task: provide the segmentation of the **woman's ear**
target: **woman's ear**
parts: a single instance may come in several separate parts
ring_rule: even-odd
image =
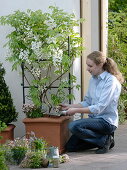
[[[98,66],[101,68],[103,68],[104,63],[100,63]]]

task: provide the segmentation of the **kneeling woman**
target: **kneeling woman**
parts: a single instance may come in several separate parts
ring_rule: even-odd
[[[98,148],[96,151],[96,154],[107,153],[114,145],[114,132],[118,126],[118,109],[117,111],[118,102],[121,91],[121,85],[124,81],[122,75],[118,69],[117,65],[113,59],[105,57],[101,51],[95,51],[87,56],[86,65],[87,63],[87,70],[92,76],[90,80],[88,90],[86,95],[81,103],[77,104],[65,105],[67,104],[61,104],[62,110],[66,110],[67,115],[73,115],[76,113],[86,113],[89,115],[88,118],[84,118],[79,120],[74,121],[69,124],[69,128],[72,134],[71,137],[66,145],[66,149],[69,151],[77,151],[85,149]]]

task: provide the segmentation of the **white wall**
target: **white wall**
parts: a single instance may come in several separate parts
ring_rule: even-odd
[[[99,7],[99,0],[92,0],[91,3],[91,49],[92,51],[99,50],[100,46],[99,48],[100,44],[99,46],[100,40],[100,31],[102,31],[98,29],[100,29],[100,18],[99,13],[100,15],[99,10],[100,10]]]
[[[11,63],[7,62],[5,59],[6,55],[6,51],[7,51],[3,46],[7,40],[6,39],[6,35],[10,32],[11,28],[7,26],[0,26],[0,62],[2,62],[4,67],[6,70],[6,74],[5,78],[7,85],[8,85],[11,92],[12,96],[14,100],[14,104],[16,107],[16,109],[19,113],[19,117],[17,122],[15,122],[16,127],[15,132],[15,137],[19,136],[23,136],[25,133],[24,126],[22,122],[22,120],[25,116],[22,112],[22,89],[21,84],[22,82],[21,75],[22,74],[17,71],[11,71]],[[17,10],[25,11],[27,9],[37,10],[40,9],[44,12],[47,11],[48,6],[53,5],[55,5],[63,9],[67,12],[71,13],[74,12],[77,17],[77,20],[80,16],[80,0],[0,0],[0,16],[2,16],[10,14]],[[80,84],[80,78],[81,80],[80,73],[80,58],[78,59],[76,59],[74,66],[74,72],[78,79],[78,83]],[[81,97],[80,92],[81,91],[77,92],[75,89],[74,92],[76,96],[76,101],[74,102],[79,102]]]
[[[101,0],[101,49],[105,55],[107,55],[107,51],[108,41],[108,0]]]
[[[84,42],[85,50],[83,51],[82,58],[82,99],[86,93],[91,75],[87,72],[86,67],[86,56],[91,53],[91,52],[95,50],[99,50],[100,36],[99,23],[99,4],[100,1],[98,0],[81,0],[82,16],[84,19],[85,17],[85,21],[82,25],[82,35],[85,40]]]

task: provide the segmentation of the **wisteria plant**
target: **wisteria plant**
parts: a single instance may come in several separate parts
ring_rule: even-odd
[[[65,12],[57,7],[51,6],[49,7],[50,13],[44,13],[40,10],[34,11],[28,9],[26,12],[17,11],[7,16],[2,16],[0,19],[0,23],[3,25],[7,24],[14,28],[12,32],[7,35],[8,43],[5,45],[9,47],[9,56],[7,56],[8,61],[13,62],[12,70],[17,69],[18,66],[24,66],[25,74],[25,79],[29,86],[29,91],[28,95],[31,100],[35,106],[47,106],[49,113],[53,107],[64,101],[66,99],[74,99],[74,95],[65,93],[65,88],[72,88],[77,87],[79,90],[80,86],[76,84],[76,78],[73,74],[71,70],[74,61],[76,57],[80,57],[83,49],[82,44],[82,39],[79,34],[79,33],[75,31],[82,21],[83,19],[77,20],[74,14],[70,14]],[[58,86],[58,88],[52,91],[52,86]],[[70,71],[70,76],[68,79],[68,74]]]

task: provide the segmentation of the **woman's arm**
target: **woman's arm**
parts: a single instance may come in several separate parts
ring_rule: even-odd
[[[71,116],[75,114],[76,113],[84,113],[82,114],[87,113],[85,114],[91,113],[88,107],[82,108],[84,107],[81,107],[77,108],[70,108],[66,111],[66,115],[71,115]]]
[[[70,108],[83,108],[83,107],[80,103],[78,104],[60,104],[59,107],[60,105],[60,110],[68,110]]]

